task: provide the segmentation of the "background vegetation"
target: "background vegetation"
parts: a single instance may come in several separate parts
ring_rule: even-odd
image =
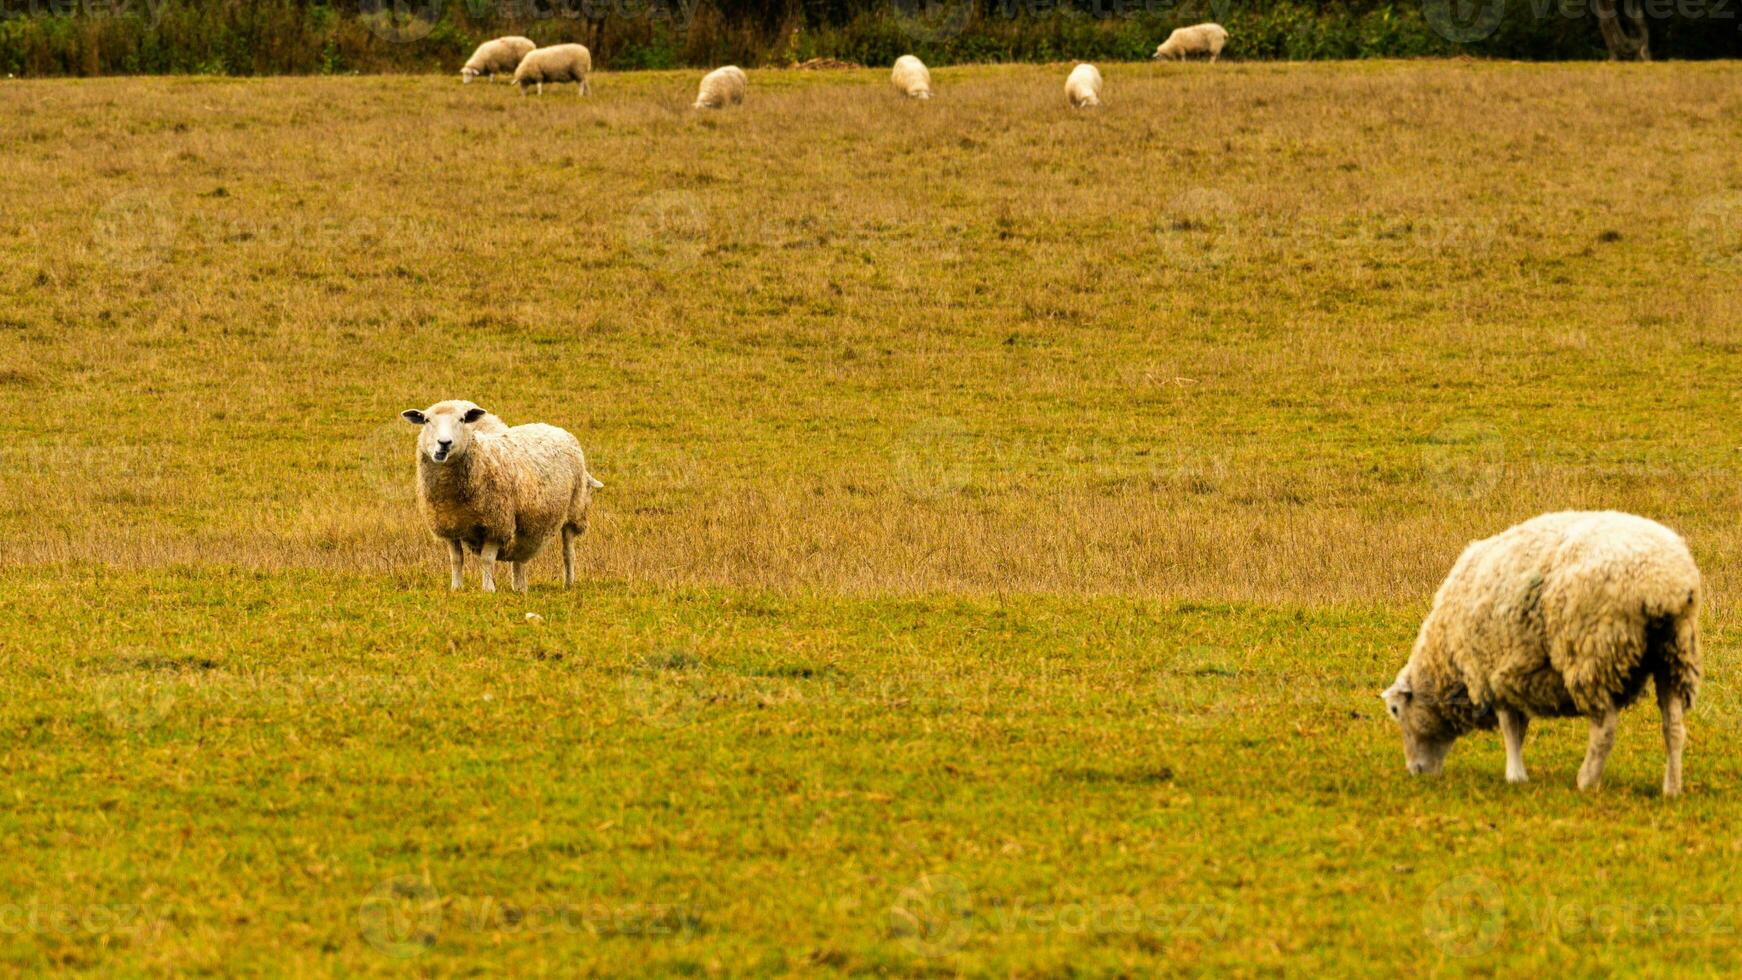
[[[930,64],[1081,59],[1128,61],[1146,59],[1171,28],[1214,18],[1230,28],[1229,58],[1290,60],[1471,55],[1523,59],[1584,59],[1604,56],[1590,0],[1449,0],[1310,2],[1299,0],[795,0],[774,3],[737,0],[338,0],[0,0],[0,73],[24,76],[183,73],[241,75],[455,70],[479,41],[506,33],[525,33],[541,43],[578,40],[592,48],[598,67],[616,70],[722,64],[777,65],[823,57],[883,66],[902,53],[917,53]],[[1727,0],[1645,0],[1652,47],[1658,58],[1731,58],[1742,55],[1742,21]]]
[[[0,87],[0,395],[0,962],[21,973],[772,973],[1355,972],[1404,961],[1429,974],[1739,967],[1732,868],[1742,822],[1735,596],[1742,587],[1742,276],[1742,76],[1732,64],[1109,65],[1103,110],[1069,112],[1058,66],[941,68],[934,102],[902,101],[880,71],[755,71],[741,111],[693,113],[694,71],[602,74],[588,99],[431,77],[14,81]],[[1630,711],[1602,793],[1573,791],[1582,724],[1535,725],[1528,786],[1506,786],[1497,736],[1471,736],[1438,780],[1411,780],[1376,696],[1403,659],[1429,597],[1464,543],[1537,512],[1611,506],[1655,516],[1685,532],[1706,574],[1708,685],[1692,717],[1686,798],[1662,802],[1656,720]],[[603,482],[578,589],[560,592],[554,554],[535,562],[530,595],[447,594],[444,553],[422,530],[410,499],[414,433],[396,413],[451,395],[576,431]]]

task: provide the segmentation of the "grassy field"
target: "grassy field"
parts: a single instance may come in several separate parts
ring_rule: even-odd
[[[898,100],[880,72],[755,72],[741,111],[691,113],[695,72],[597,76],[590,100],[435,78],[0,82],[0,757],[0,964],[27,972],[357,974],[1400,972],[1461,974],[1742,969],[1729,871],[1742,851],[1736,594],[1742,587],[1742,68],[1732,64],[1542,65],[1431,63],[1109,66],[1102,111],[1065,109],[1062,66],[940,69],[933,103]],[[1573,790],[1584,725],[1537,725],[1528,786],[1506,786],[1497,735],[1466,738],[1438,780],[1411,780],[1378,698],[1462,544],[1540,511],[1611,506],[1659,518],[1686,534],[1707,577],[1707,687],[1689,720],[1688,795],[1663,802],[1655,715],[1629,711],[1601,793]],[[560,591],[555,552],[535,562],[530,594],[447,593],[444,551],[423,532],[412,501],[413,432],[396,414],[449,396],[576,432],[602,481],[577,590]]]

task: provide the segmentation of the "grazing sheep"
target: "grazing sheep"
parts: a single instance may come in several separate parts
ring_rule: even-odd
[[[534,50],[526,54],[514,72],[513,78],[523,96],[528,84],[536,84],[539,96],[545,83],[576,82],[578,95],[590,95],[590,87],[586,76],[591,70],[591,58],[587,48],[578,44],[561,44]]]
[[[892,82],[896,88],[909,98],[928,100],[933,96],[928,68],[916,57],[911,55],[903,55],[895,61],[892,73]]]
[[[1663,791],[1672,796],[1682,789],[1683,712],[1691,707],[1700,679],[1697,620],[1702,577],[1682,539],[1670,529],[1641,517],[1612,512],[1551,512],[1467,547],[1438,591],[1408,661],[1382,696],[1403,731],[1408,771],[1437,773],[1454,739],[1473,729],[1500,727],[1506,745],[1508,782],[1524,782],[1523,741],[1530,718],[1584,715],[1590,722],[1588,750],[1577,780],[1581,790],[1597,786],[1614,739],[1618,712],[1636,699],[1648,677],[1654,682],[1667,754]]]
[[[529,39],[521,36],[506,36],[487,41],[480,45],[461,69],[462,82],[467,84],[480,75],[488,76],[493,82],[498,74],[512,74],[526,54],[535,49],[535,43]]]
[[[698,96],[693,107],[697,109],[718,109],[743,103],[747,87],[747,75],[737,66],[724,66],[709,73],[701,80]]]
[[[1065,85],[1065,92],[1072,108],[1096,107],[1100,105],[1100,95],[1103,83],[1101,74],[1093,64],[1080,64],[1070,73]]]
[[[1193,26],[1176,29],[1158,47],[1152,57],[1156,60],[1184,60],[1191,55],[1208,55],[1210,61],[1215,62],[1226,45],[1228,34],[1225,28],[1216,23],[1206,23]]]
[[[406,410],[401,416],[418,426],[418,497],[420,508],[434,536],[449,543],[452,589],[461,589],[465,548],[481,556],[482,591],[494,592],[494,564],[497,559],[513,562],[513,588],[526,591],[525,567],[554,532],[561,532],[565,587],[574,584],[573,540],[585,531],[592,492],[604,486],[588,473],[583,452],[572,434],[553,426],[536,423],[511,427],[470,401],[441,401],[425,410]]]

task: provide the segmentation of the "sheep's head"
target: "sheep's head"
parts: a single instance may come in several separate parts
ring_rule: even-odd
[[[465,66],[461,71],[462,80],[463,84],[468,84],[476,77],[480,74],[479,71],[469,66]]]
[[[1151,60],[1170,60],[1173,55],[1168,42],[1162,42],[1157,48]]]
[[[1411,774],[1438,774],[1459,730],[1454,720],[1444,716],[1436,698],[1418,693],[1412,680],[1410,665],[1406,664],[1400,671],[1393,685],[1380,694],[1391,716],[1399,725],[1403,733],[1407,768]]]
[[[451,400],[437,403],[426,410],[411,409],[401,413],[406,420],[421,427],[418,442],[419,455],[439,465],[452,457],[461,456],[470,448],[474,424],[490,416],[486,411],[472,402]]]

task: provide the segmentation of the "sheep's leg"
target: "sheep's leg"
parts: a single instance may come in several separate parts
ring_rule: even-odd
[[[463,589],[464,545],[456,539],[448,541],[450,553],[451,574],[450,589],[456,591]]]
[[[542,97],[542,81],[537,82],[537,89],[536,94]]]
[[[564,525],[562,532],[563,583],[565,588],[572,587],[575,579],[574,562],[574,540],[577,534],[572,527]]]
[[[1497,712],[1506,752],[1506,780],[1510,783],[1522,783],[1528,781],[1523,759],[1523,746],[1530,718],[1524,713],[1505,708],[1498,708]]]
[[[1683,721],[1684,701],[1680,694],[1669,689],[1669,685],[1661,682],[1657,685],[1657,697],[1662,717],[1662,724],[1666,753],[1666,763],[1663,790],[1665,796],[1679,795],[1682,788],[1682,754],[1685,741],[1685,729]]]
[[[584,75],[579,81],[578,86],[578,94],[582,96],[590,95],[590,87],[587,79]]]
[[[498,542],[486,541],[480,550],[481,586],[482,591],[489,593],[495,592],[494,575],[494,566],[500,547]]]
[[[513,589],[518,593],[524,593],[527,587],[526,578],[526,563],[522,561],[517,561],[512,563],[513,583]]]
[[[1590,790],[1599,786],[1606,759],[1613,747],[1616,731],[1618,715],[1614,707],[1609,707],[1601,717],[1590,718],[1587,754],[1579,772],[1577,785],[1580,790]]]

